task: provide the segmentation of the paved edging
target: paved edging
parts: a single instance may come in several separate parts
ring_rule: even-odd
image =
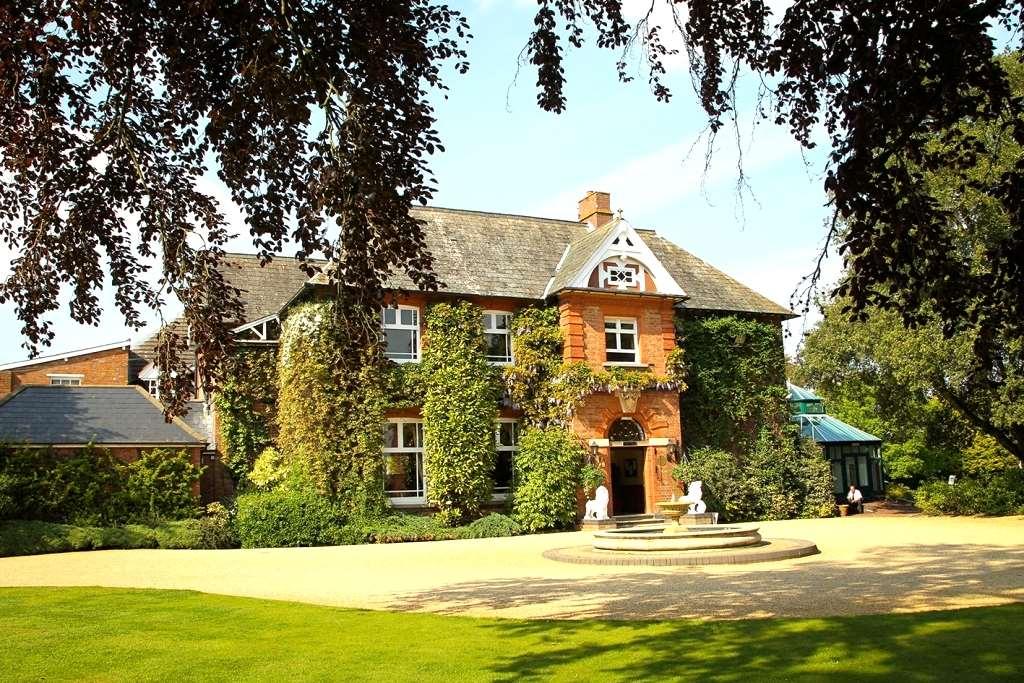
[[[729,548],[680,551],[656,551],[638,552],[597,550],[590,546],[578,546],[548,550],[543,553],[544,557],[555,561],[578,564],[624,566],[703,566],[748,564],[800,558],[818,554],[819,550],[813,542],[797,539],[768,539],[755,546]]]

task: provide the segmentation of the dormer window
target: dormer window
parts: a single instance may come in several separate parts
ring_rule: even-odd
[[[483,323],[486,347],[486,356],[488,361],[494,364],[508,364],[512,362],[512,353],[510,329],[511,325],[511,313],[496,311],[486,311],[483,315]]]
[[[50,386],[81,386],[84,375],[78,374],[49,374],[48,376]]]
[[[382,308],[382,317],[383,339],[385,346],[385,356],[389,359],[399,363],[412,362],[418,362],[420,358],[420,342],[419,309],[415,307],[404,306]]]
[[[637,324],[635,319],[629,318],[605,318],[606,361],[611,364],[639,364],[639,358],[637,340]]]

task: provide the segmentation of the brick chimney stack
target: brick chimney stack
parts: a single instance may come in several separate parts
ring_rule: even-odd
[[[613,216],[610,206],[610,193],[594,191],[589,191],[584,198],[578,202],[578,217],[580,222],[587,223],[590,231],[599,228],[609,222]]]

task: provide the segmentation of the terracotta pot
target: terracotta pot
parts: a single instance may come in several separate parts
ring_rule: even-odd
[[[839,510],[839,517],[847,517],[849,512],[849,505],[845,504],[842,504],[837,506]]]

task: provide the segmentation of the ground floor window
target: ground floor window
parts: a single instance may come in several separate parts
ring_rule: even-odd
[[[384,427],[385,489],[392,502],[398,504],[420,504],[425,503],[426,478],[424,469],[423,446],[423,425],[421,420],[411,419],[389,419]]]
[[[494,483],[494,498],[505,499],[511,492],[513,484],[513,461],[519,446],[519,425],[517,421],[509,419],[503,419],[498,422],[496,430],[496,445],[497,451],[495,469],[493,477]]]
[[[883,495],[884,489],[879,448],[874,445],[846,444],[833,444],[826,447],[831,463],[834,491],[837,496],[845,496],[851,484],[856,486],[866,498]]]

